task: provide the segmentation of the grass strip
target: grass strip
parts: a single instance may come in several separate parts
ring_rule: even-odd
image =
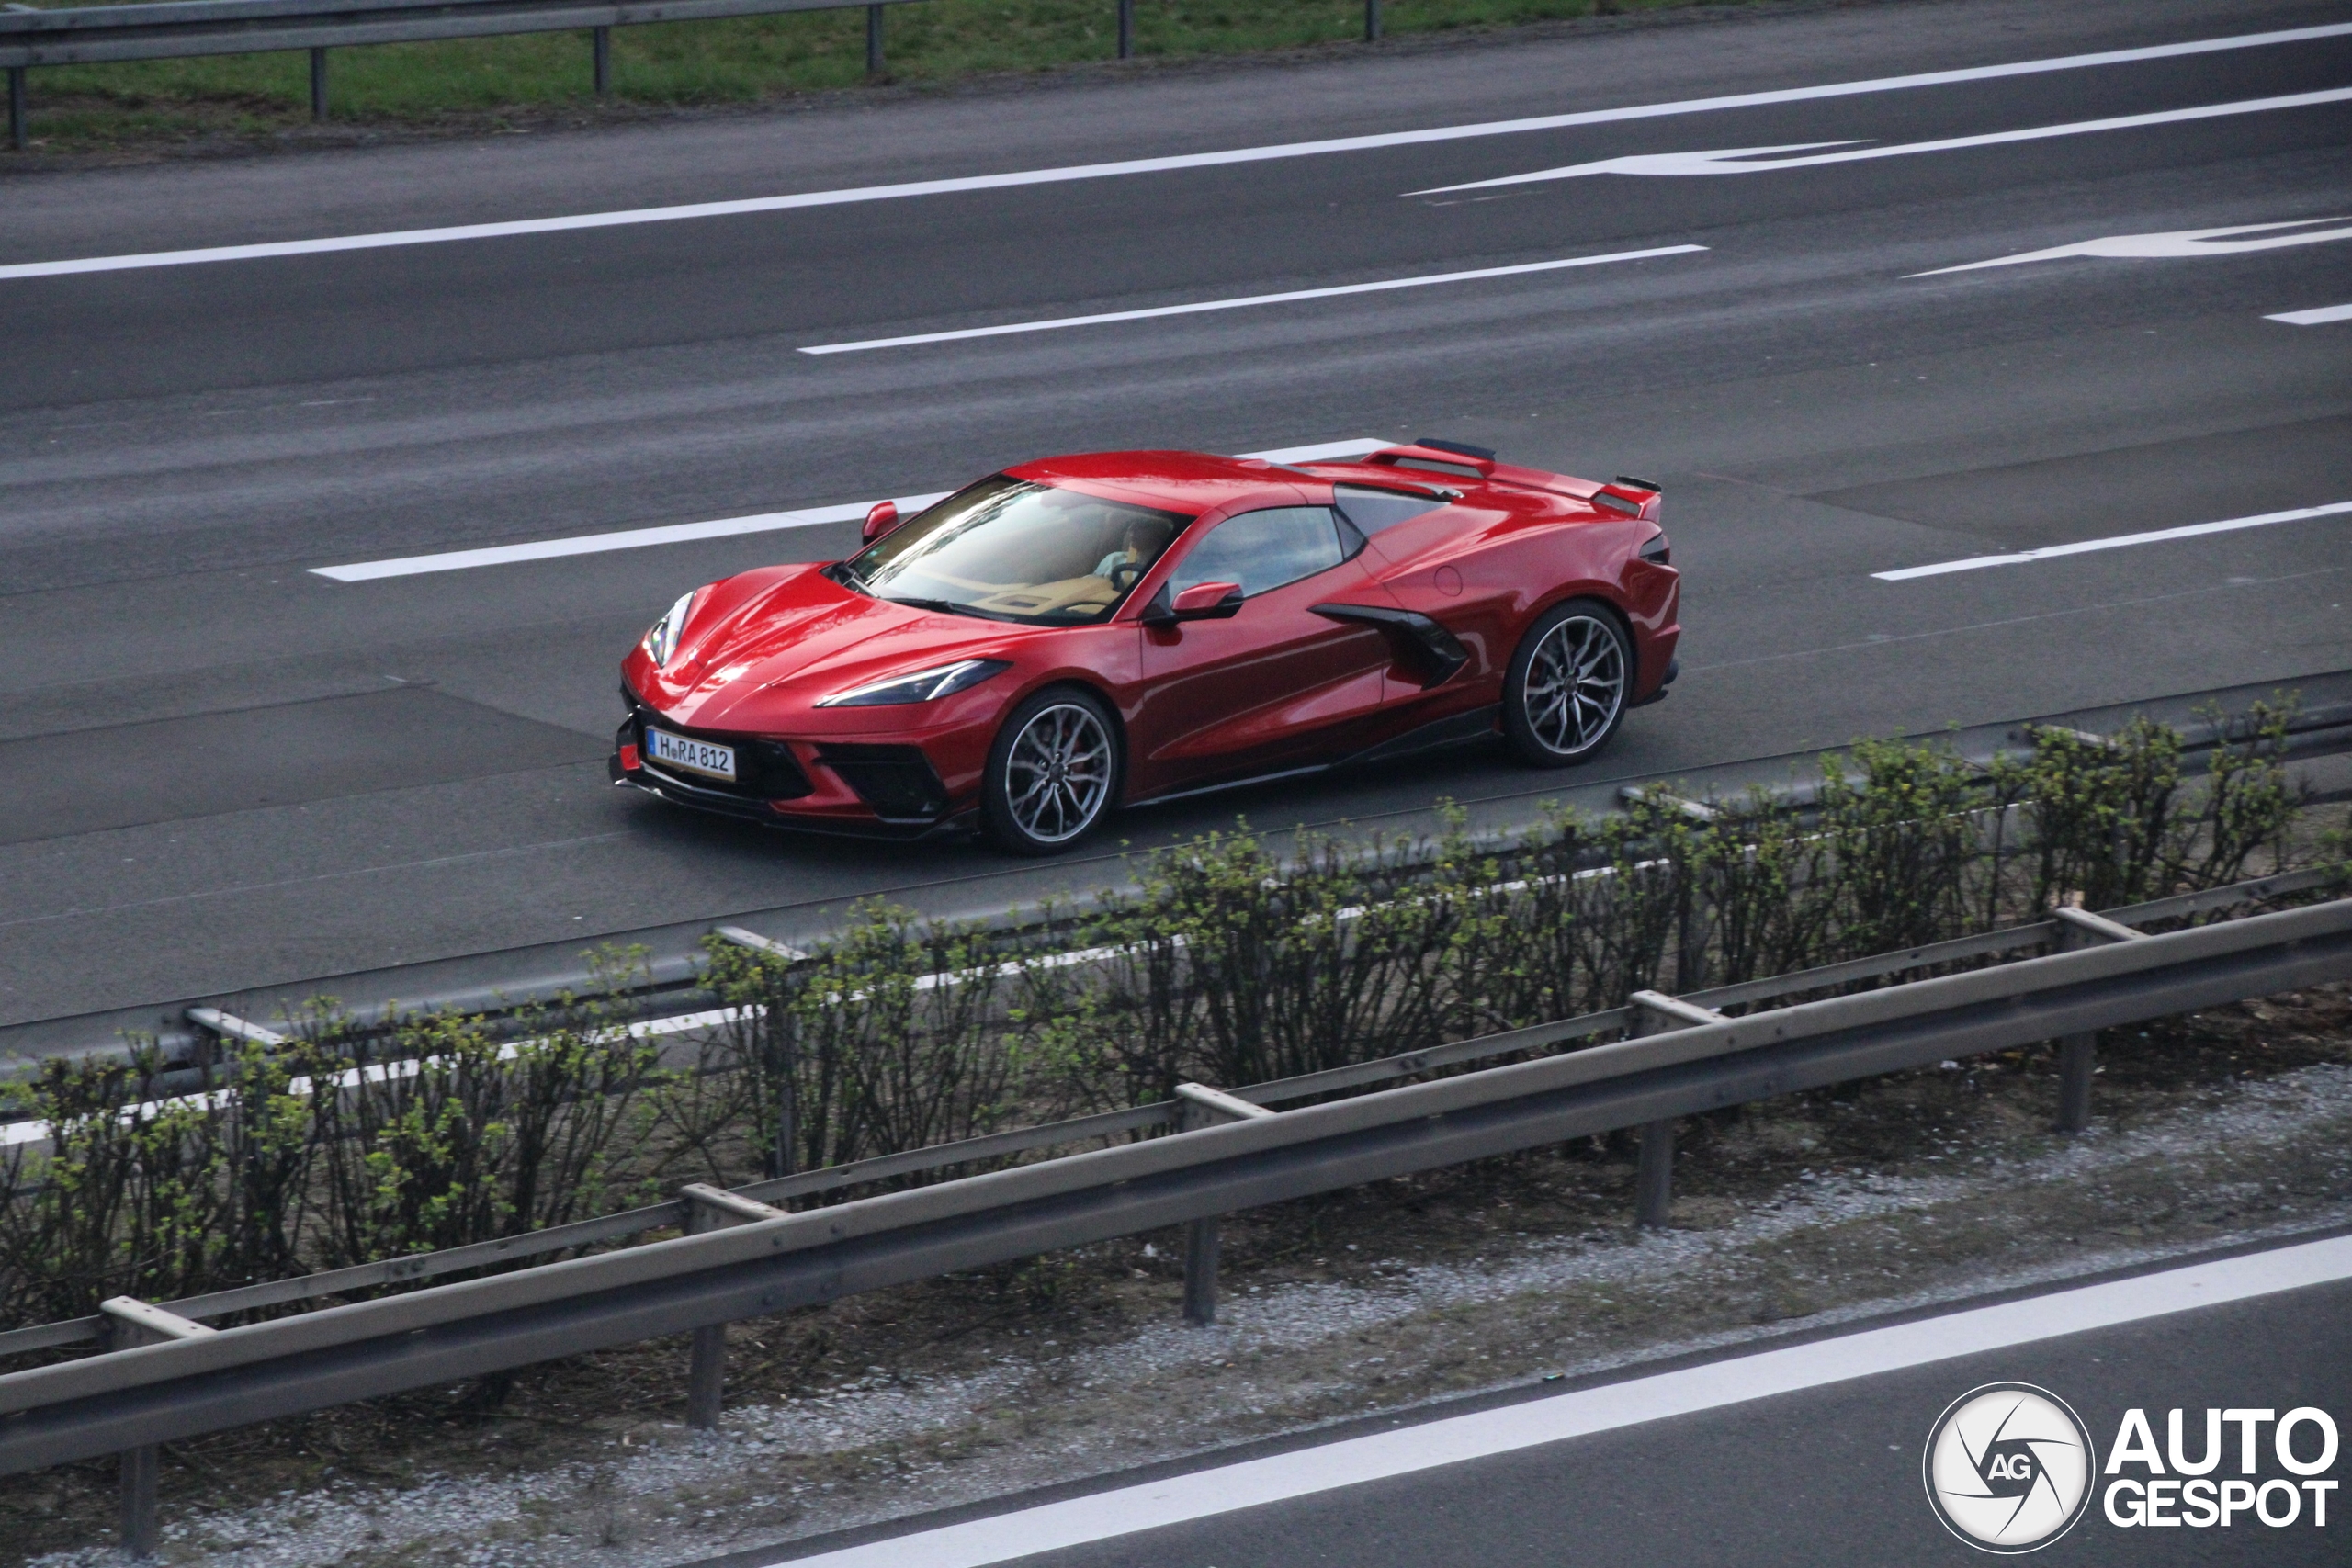
[[[593,94],[589,37],[583,32],[335,49],[331,55],[331,117],[339,124],[407,130],[503,130],[560,117],[735,105],[866,85],[864,9],[617,28],[612,38],[612,97],[600,103]],[[40,68],[29,73],[29,149],[51,153],[172,141],[265,139],[307,125],[310,114],[307,51]],[[888,8],[886,84],[942,84],[985,75],[1044,72],[1116,57],[1116,0],[933,0]],[[1140,61],[1228,56],[1362,41],[1363,0],[1136,0],[1135,49]],[[1603,15],[1747,4],[1750,0],[1383,0],[1385,37],[1511,27]]]

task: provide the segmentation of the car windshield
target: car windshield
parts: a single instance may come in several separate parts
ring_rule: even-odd
[[[841,568],[841,581],[876,597],[984,617],[1048,625],[1087,624],[1106,619],[1190,519],[1182,515],[999,475],[958,491],[901,525]]]

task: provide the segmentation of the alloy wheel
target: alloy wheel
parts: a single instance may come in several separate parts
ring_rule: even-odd
[[[1569,756],[1592,748],[1608,734],[1625,695],[1627,671],[1623,648],[1614,630],[1594,616],[1579,615],[1566,617],[1545,633],[1528,663],[1523,687],[1526,721],[1538,742],[1555,754]]]
[[[1061,843],[1085,831],[1099,816],[1108,797],[1114,771],[1114,744],[1099,716],[1083,705],[1059,702],[1038,711],[1015,737],[1006,759],[1006,802],[1015,825],[1039,844]]]

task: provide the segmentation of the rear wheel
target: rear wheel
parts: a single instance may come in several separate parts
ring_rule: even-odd
[[[1554,607],[1531,626],[1514,655],[1506,680],[1503,708],[1505,728],[1518,755],[1532,765],[1555,767],[1575,764],[1599,752],[1613,734],[1623,716],[1633,682],[1634,658],[1630,639],[1614,613],[1597,601],[1579,599]]]
[[[1037,694],[1019,705],[1001,728],[991,749],[983,780],[980,814],[984,831],[1000,847],[1017,855],[1051,855],[1071,848],[1101,823],[1114,801],[1120,769],[1115,719],[1105,703],[1087,691],[1067,686]]]

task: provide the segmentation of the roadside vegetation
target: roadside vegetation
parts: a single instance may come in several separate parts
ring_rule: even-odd
[[[155,1060],[51,1066],[0,1111],[58,1119],[60,1143],[0,1151],[0,1330],[79,1314],[117,1292],[157,1302],[299,1270],[506,1235],[665,1196],[684,1179],[751,1180],[779,1167],[787,1085],[799,1168],[1158,1097],[1173,1075],[1227,1085],[1618,1003],[1630,984],[1686,989],[1981,929],[2075,902],[2096,908],[2304,864],[2348,868],[2345,816],[2301,801],[2280,768],[2281,712],[2255,711],[2219,755],[2185,762],[2170,731],[2136,725],[2108,745],[2047,733],[2031,758],[1982,771],[1933,746],[1869,744],[1833,762],[1803,811],[1755,798],[1702,824],[1664,800],[1609,822],[1558,818],[1509,845],[1324,843],[1281,861],[1244,832],[1162,855],[1139,891],[1011,933],[926,926],[881,908],[797,964],[714,947],[712,982],[752,1014],[683,1058],[628,1036],[633,976],[617,959],[598,993],[503,1021],[447,1017],[370,1027],[321,1004],[290,1049],[223,1048],[207,1100],[124,1118],[120,1105],[164,1091]],[[1634,1144],[1598,1137],[1234,1215],[1225,1226],[1226,1328],[1177,1334],[1182,1239],[1164,1230],[735,1325],[730,1333],[728,1444],[686,1440],[683,1340],[654,1341],[169,1446],[163,1473],[169,1560],[569,1562],[592,1547],[728,1548],[935,1502],[1284,1430],[1871,1302],[1964,1295],[2013,1270],[2082,1269],[2339,1217],[2347,1189],[2341,1074],[2352,1061],[2352,999],[2330,987],[2111,1032],[2102,1043],[2093,1134],[2054,1136],[2054,1052],[2031,1047],[1693,1118],[1679,1138],[1675,1232],[1629,1242]],[[0,1480],[0,1565],[61,1551],[96,1564],[111,1535],[117,1472],[107,1459]],[[357,1067],[357,1083],[317,1097],[299,1078]]]
[[[6,1118],[49,1121],[55,1139],[0,1149],[0,1329],[81,1315],[115,1293],[165,1303],[248,1283],[514,1235],[662,1200],[688,1179],[738,1183],[1165,1099],[1184,1079],[1237,1088],[1621,1006],[1634,989],[1694,990],[1915,946],[2034,918],[2063,903],[2109,908],[2345,854],[2342,841],[2320,840],[2281,762],[2287,712],[2262,706],[2230,722],[2235,739],[2191,767],[2171,729],[2138,722],[2107,741],[2042,731],[2030,757],[1978,768],[1937,745],[1865,743],[1829,761],[1801,810],[1759,793],[1701,818],[1662,796],[1598,821],[1561,814],[1500,849],[1464,840],[1306,842],[1285,863],[1245,830],[1154,856],[1137,889],[1003,930],[923,924],[891,908],[868,908],[833,942],[796,962],[713,942],[706,980],[734,1021],[671,1053],[626,1029],[637,985],[623,957],[595,994],[504,1017],[350,1018],[322,999],[279,1047],[227,1043],[190,1085],[145,1044],[125,1058],[56,1060],[1,1092]],[[933,1181],[976,1166],[899,1179]]]
[[[741,104],[867,85],[864,10],[838,10],[615,28],[611,96],[594,96],[587,35],[575,33],[340,49],[332,51],[332,118],[338,125],[390,130],[512,129],[694,107]],[[309,128],[308,58],[300,51],[40,69],[29,73],[31,148],[52,152],[193,141],[258,141]],[[928,86],[979,76],[1040,72],[1116,58],[1116,0],[928,0],[888,7],[886,82]],[[1363,0],[1136,0],[1135,47],[1138,61],[1164,61],[1283,51],[1362,40]],[[1391,38],[1706,6],[1736,6],[1750,0],[1383,0],[1384,34]]]

